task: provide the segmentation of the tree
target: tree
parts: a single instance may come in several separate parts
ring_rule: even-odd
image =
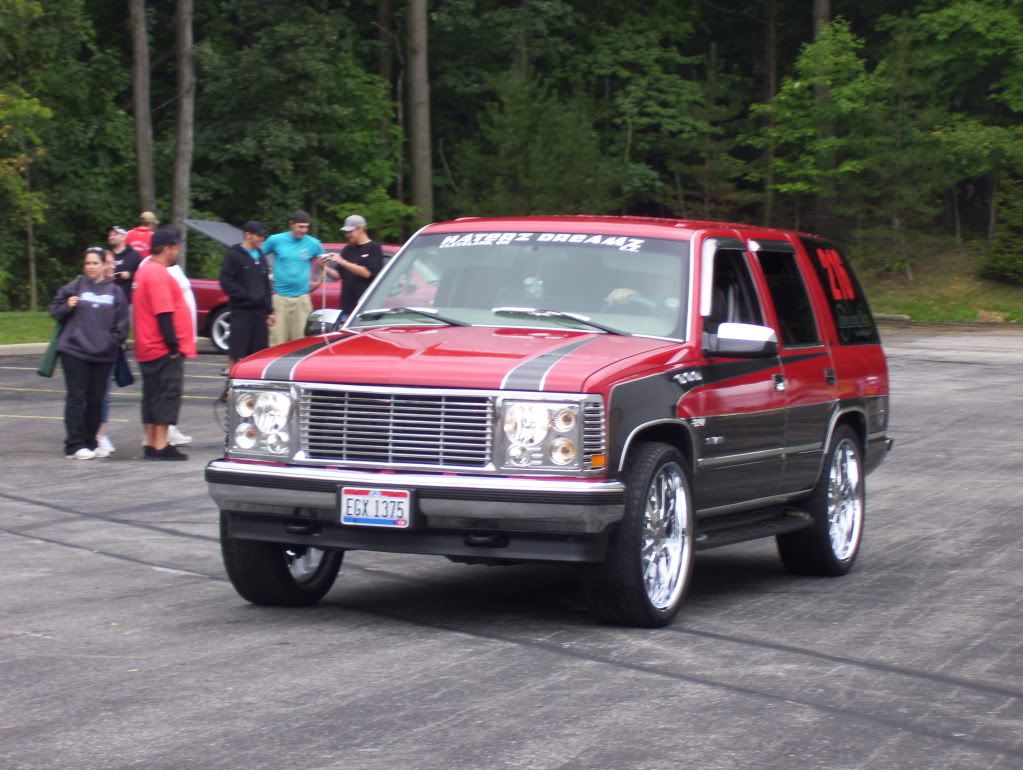
[[[156,207],[153,155],[153,132],[150,101],[150,62],[145,0],[129,0],[130,21],[132,42],[132,98],[135,132],[136,163],[139,207],[143,210],[155,211]]]
[[[193,0],[178,0],[177,5],[176,45],[177,79],[178,88],[176,134],[172,195],[172,222],[185,233],[184,220],[188,216],[191,174],[194,140],[194,119],[195,79],[193,61]],[[183,268],[185,264],[185,249],[179,258]]]
[[[420,210],[422,219],[427,222],[432,221],[434,213],[431,128],[430,109],[430,88],[428,72],[428,45],[426,0],[408,0],[408,40],[407,45],[410,159],[412,191],[412,204]]]

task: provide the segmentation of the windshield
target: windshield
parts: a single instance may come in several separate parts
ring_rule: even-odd
[[[359,307],[359,315],[348,324],[355,327],[390,325],[444,325],[443,319],[430,319],[424,309],[457,322],[480,326],[513,326],[591,330],[602,326],[621,333],[677,338],[684,338],[689,258],[688,242],[662,239],[642,239],[596,233],[476,232],[460,234],[429,234],[416,237],[373,286]],[[368,311],[407,307],[409,311],[380,315]],[[562,314],[577,314],[597,323],[589,324]],[[558,312],[549,314],[514,312],[530,309]]]

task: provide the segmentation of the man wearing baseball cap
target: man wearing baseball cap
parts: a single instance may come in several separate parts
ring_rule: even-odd
[[[140,224],[127,232],[125,242],[143,259],[151,255],[151,243],[154,231],[159,224],[159,220],[152,211],[142,211],[139,217]]]
[[[115,225],[109,228],[107,236],[108,243],[115,259],[114,274],[114,283],[121,288],[127,301],[131,303],[132,293],[132,284],[135,273],[140,265],[142,258],[133,248],[126,244],[127,231],[123,228]]]
[[[187,456],[168,443],[169,426],[177,423],[183,393],[184,357],[194,357],[197,353],[191,312],[180,286],[167,269],[175,264],[181,249],[182,237],[177,227],[165,226],[155,231],[152,241],[153,254],[140,267],[136,275],[135,302],[135,351],[142,375],[142,420],[145,432],[145,458],[153,460],[186,460]]]
[[[228,250],[223,259],[219,282],[228,297],[230,311],[229,368],[239,360],[268,346],[268,327],[273,326],[275,321],[272,306],[272,292],[268,269],[261,247],[267,235],[265,227],[258,220],[251,220],[242,225],[243,239]]]
[[[342,250],[339,258],[335,259],[330,254],[324,262],[324,270],[334,278],[342,281],[340,305],[343,317],[347,318],[351,314],[365,290],[383,267],[384,259],[381,247],[370,239],[367,232],[367,222],[363,216],[355,214],[347,217],[342,228],[348,243]]]

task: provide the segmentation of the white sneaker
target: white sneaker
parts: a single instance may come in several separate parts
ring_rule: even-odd
[[[108,456],[116,451],[115,447],[112,442],[106,434],[105,434],[98,437],[97,442],[97,449],[102,450],[107,454],[103,456]]]
[[[96,446],[98,447],[93,451],[93,456],[96,458],[106,458],[110,456],[110,452],[106,450],[100,446]]]
[[[94,451],[85,447],[82,447],[73,453],[65,455],[69,459],[73,459],[84,460],[91,459],[96,456]]]
[[[192,442],[192,437],[184,434],[178,429],[176,425],[170,425],[168,431],[167,442],[172,446],[181,446],[189,444]]]

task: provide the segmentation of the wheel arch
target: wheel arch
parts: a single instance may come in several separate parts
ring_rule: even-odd
[[[623,470],[626,462],[632,450],[641,443],[657,441],[675,446],[686,459],[691,479],[695,471],[695,440],[690,426],[684,421],[676,419],[663,419],[649,422],[636,426],[625,440],[616,471],[619,475]]]
[[[824,470],[825,463],[834,432],[841,426],[848,426],[855,434],[860,446],[861,453],[865,453],[867,444],[867,415],[864,407],[858,404],[839,407],[832,416],[823,443],[817,477],[819,479]]]

